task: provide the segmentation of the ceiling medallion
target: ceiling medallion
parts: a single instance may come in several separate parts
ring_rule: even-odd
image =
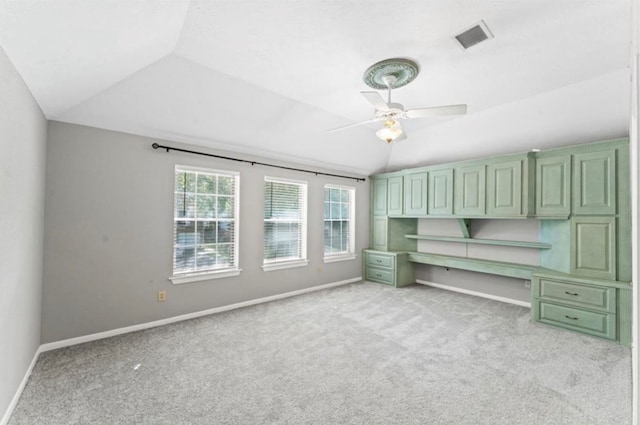
[[[409,83],[415,79],[420,71],[418,65],[414,60],[403,58],[391,58],[376,63],[368,68],[363,75],[364,82],[370,87],[380,90],[393,89],[401,87]],[[384,78],[386,76],[393,76],[395,79],[390,87]]]

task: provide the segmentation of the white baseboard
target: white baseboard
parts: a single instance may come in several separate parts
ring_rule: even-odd
[[[40,346],[39,352],[43,352],[87,342],[93,341],[128,333],[192,319],[204,316],[250,306],[282,299],[339,286],[363,280],[361,276],[354,278],[298,290],[275,295],[246,301],[238,303],[214,308],[202,311],[176,316],[169,318],[111,330],[44,344]]]
[[[527,302],[504,297],[497,296],[480,292],[465,289],[441,284],[431,282],[422,280],[416,280],[416,283],[437,288],[450,291],[471,295],[516,305],[528,308],[531,308],[531,304]]]
[[[12,414],[19,400],[26,385],[35,365],[40,354],[42,351],[40,346],[36,351],[32,360],[21,382],[3,416],[0,421],[0,425],[7,425]]]

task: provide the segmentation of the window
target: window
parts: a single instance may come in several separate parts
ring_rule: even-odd
[[[263,269],[267,271],[290,267],[302,266],[307,264],[306,253],[306,227],[307,209],[306,205],[307,191],[307,182],[277,179],[266,177],[264,195],[264,262]]]
[[[238,203],[238,193],[239,177],[237,173],[180,166],[175,167],[174,218],[173,283],[185,283],[190,281],[237,275],[239,272],[237,259]]]
[[[349,187],[330,185],[325,185],[324,194],[324,257],[325,262],[344,260],[355,258],[355,188]]]

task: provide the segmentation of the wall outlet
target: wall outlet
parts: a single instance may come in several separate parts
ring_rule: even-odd
[[[531,286],[531,281],[529,280],[525,280],[524,283],[524,287],[526,288],[530,288]]]
[[[165,302],[166,300],[166,291],[162,290],[164,291],[158,291],[157,297],[157,301],[160,302]]]

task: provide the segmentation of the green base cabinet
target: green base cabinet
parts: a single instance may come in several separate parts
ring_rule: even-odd
[[[384,284],[396,287],[404,286],[415,282],[415,278],[413,264],[408,262],[408,252],[386,252],[371,250],[364,250],[364,260],[363,264],[365,280]]]
[[[532,317],[535,321],[619,342],[625,345],[630,345],[631,330],[630,325],[631,316],[627,306],[631,285],[621,282],[591,279],[551,272],[535,272],[532,277]]]

